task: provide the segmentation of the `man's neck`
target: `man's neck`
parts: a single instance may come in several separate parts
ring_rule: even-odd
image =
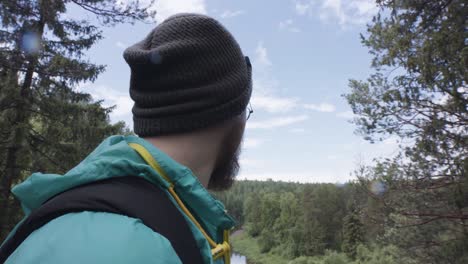
[[[206,189],[208,183],[216,162],[219,151],[219,147],[222,133],[209,133],[212,131],[206,131],[202,133],[194,133],[178,135],[152,137],[144,138],[149,142],[179,163],[191,169],[191,170]]]

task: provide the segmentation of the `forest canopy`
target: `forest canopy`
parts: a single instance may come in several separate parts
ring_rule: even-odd
[[[114,0],[96,0],[92,1],[78,0],[40,0],[36,1],[24,0],[0,1],[0,241],[12,229],[13,225],[21,219],[20,206],[10,193],[10,188],[35,171],[62,173],[68,171],[87,155],[108,135],[130,133],[123,122],[111,124],[108,114],[113,110],[103,106],[101,101],[94,101],[90,94],[77,91],[78,85],[85,82],[93,82],[105,69],[105,65],[98,65],[86,59],[86,51],[104,37],[98,26],[111,26],[121,23],[130,23],[152,18],[155,11],[149,11],[148,6],[140,6],[137,2],[127,6],[116,6]],[[66,15],[71,7],[94,16],[87,20]]]

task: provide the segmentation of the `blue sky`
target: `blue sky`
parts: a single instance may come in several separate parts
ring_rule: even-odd
[[[371,73],[370,65],[371,57],[360,42],[359,33],[365,33],[365,25],[378,10],[372,2],[368,0],[267,1],[158,0],[154,8],[159,11],[157,18],[158,22],[177,12],[193,12],[206,14],[216,18],[230,30],[240,44],[245,54],[251,58],[254,74],[254,91],[251,103],[255,112],[248,122],[241,161],[242,169],[238,179],[267,179],[306,182],[344,182],[353,178],[350,174],[358,163],[370,163],[373,158],[394,154],[398,142],[392,138],[377,144],[370,144],[354,133],[355,126],[349,122],[352,118],[351,109],[341,95],[348,92],[348,82],[349,78],[364,79]],[[113,122],[124,120],[132,128],[131,108],[133,104],[128,95],[129,69],[122,57],[123,49],[144,38],[156,24],[138,23],[134,25],[122,25],[112,28],[102,27],[105,38],[88,52],[89,59],[96,63],[107,65],[107,71],[93,83],[83,84],[78,89],[91,93],[95,99],[104,99],[105,104],[118,106],[111,116]],[[119,0],[123,5],[130,0]]]

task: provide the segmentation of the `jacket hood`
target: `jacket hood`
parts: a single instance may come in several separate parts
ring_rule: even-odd
[[[54,196],[68,189],[84,184],[113,177],[135,175],[144,177],[153,182],[157,181],[158,176],[146,166],[139,161],[139,157],[127,144],[123,136],[112,136],[103,141],[97,148],[75,167],[63,175],[57,174],[34,173],[23,182],[12,189],[12,193],[20,200],[23,209],[26,215]]]
[[[12,189],[12,193],[18,198],[26,215],[54,196],[71,188],[84,184],[114,177],[133,176],[142,177],[159,186],[167,187],[168,183],[154,171],[127,143],[138,143],[145,147],[161,166],[174,183],[176,191],[184,201],[202,220],[210,233],[216,234],[220,228],[229,229],[235,225],[234,220],[225,212],[223,204],[212,197],[188,168],[178,163],[145,140],[135,136],[111,136],[103,141],[97,148],[75,167],[63,175],[55,174],[34,173],[23,182]]]

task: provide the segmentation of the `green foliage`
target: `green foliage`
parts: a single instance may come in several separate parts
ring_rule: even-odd
[[[354,259],[356,258],[357,248],[360,244],[364,242],[364,234],[363,225],[360,220],[359,216],[355,210],[351,211],[344,219],[343,230],[344,236],[342,245],[342,249],[350,258]]]
[[[375,218],[381,227],[376,230],[383,238],[382,242],[396,245],[406,250],[406,254],[425,263],[455,263],[460,259],[467,259],[466,253],[468,233],[467,223],[468,195],[468,106],[467,74],[466,19],[468,5],[463,0],[419,1],[414,0],[404,1],[377,1],[381,10],[368,26],[368,33],[362,36],[362,42],[374,57],[371,65],[375,71],[366,81],[350,80],[351,92],[345,96],[357,117],[355,121],[361,134],[371,142],[396,136],[402,144],[400,156],[379,161],[362,176],[367,181],[379,181],[388,189],[384,195],[372,195],[374,200],[380,200],[374,210],[379,216]]]
[[[266,253],[270,251],[277,243],[275,239],[274,235],[270,229],[265,229],[262,233],[258,240],[258,244],[260,248],[260,252],[262,253]]]
[[[278,254],[266,253],[261,253],[260,248],[258,244],[258,240],[255,238],[253,238],[244,232],[243,234],[238,235],[231,238],[231,242],[233,246],[234,252],[240,252],[248,258],[248,264],[281,264],[288,263],[288,259],[285,258]]]
[[[345,264],[350,262],[348,258],[344,254],[333,251],[326,251],[325,255],[321,258],[321,260],[314,262],[317,264]]]
[[[431,263],[417,260],[406,254],[396,241],[390,241],[388,237],[396,238],[396,233],[407,231],[396,228],[388,228],[381,231],[382,235],[374,236],[375,230],[382,229],[379,219],[383,218],[389,221],[396,216],[392,213],[387,213],[380,204],[380,200],[367,197],[372,182],[364,182],[348,183],[342,186],[337,186],[329,184],[300,184],[275,182],[237,181],[232,189],[215,195],[223,201],[229,211],[236,204],[222,199],[232,196],[242,197],[246,200],[244,210],[244,230],[239,230],[232,239],[234,250],[246,256],[250,263],[311,263],[315,264],[336,263],[369,264],[390,264],[403,263],[408,264]],[[455,254],[451,251],[447,251],[444,259],[454,259]],[[253,226],[258,229],[258,233],[252,234],[249,230]],[[454,245],[447,245],[447,249],[454,249]],[[330,238],[335,238],[334,243],[330,243]],[[456,260],[449,263],[464,263]],[[342,217],[341,221],[332,218]],[[458,243],[460,248],[465,245]],[[336,206],[340,205],[348,204],[348,206]]]
[[[355,183],[350,183],[343,186],[338,186],[330,184],[305,184],[266,182],[245,181],[235,182],[233,188],[227,191],[214,194],[226,205],[228,212],[239,204],[229,197],[242,197],[245,201],[243,211],[244,215],[243,220],[244,235],[255,239],[259,253],[278,255],[285,258],[292,259],[302,256],[314,256],[321,255],[330,250],[341,251],[344,242],[353,251],[364,239],[364,226],[355,212],[345,205],[350,201],[362,201],[361,207],[365,207],[369,200],[361,198],[362,185]]]
[[[327,250],[323,256],[311,257],[306,257],[304,256],[297,258],[290,262],[287,263],[291,264],[348,264],[351,262],[350,261],[345,254],[339,253],[335,251],[333,251]]]
[[[94,14],[97,20],[107,25],[145,19],[154,16],[146,7],[142,7],[136,2],[127,6],[117,5],[115,0],[72,1],[60,0],[14,0],[16,1],[0,1],[0,157],[0,242],[19,217],[19,208],[10,193],[11,187],[32,173],[38,171],[43,171],[60,173],[68,170],[75,165],[104,138],[112,134],[130,133],[124,123],[110,124],[109,115],[113,108],[104,108],[100,102],[93,102],[90,95],[76,91],[76,87],[81,83],[94,81],[104,70],[104,66],[91,63],[84,56],[85,52],[102,38],[102,33],[90,19],[74,18],[67,14],[67,9],[73,6],[89,14]]]
[[[397,246],[393,245],[380,246],[374,243],[368,246],[361,244],[357,248],[356,260],[352,263],[359,264],[398,264],[402,263],[409,264],[415,264],[420,262],[410,258],[404,256],[400,249]]]

